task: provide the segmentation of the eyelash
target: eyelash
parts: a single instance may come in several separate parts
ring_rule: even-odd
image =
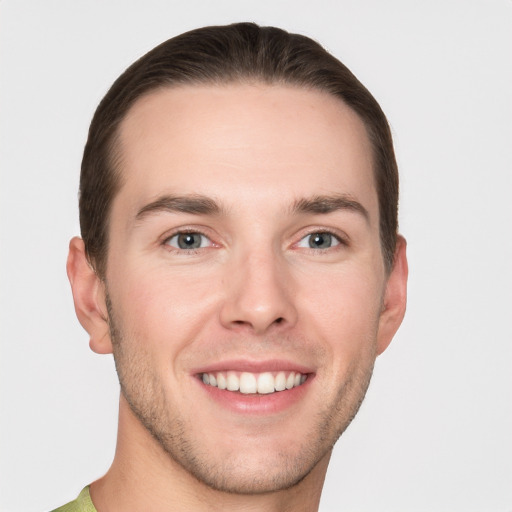
[[[210,237],[202,231],[197,229],[190,228],[188,229],[181,229],[172,233],[164,238],[162,244],[168,251],[184,255],[193,255],[198,253],[202,250],[212,247],[219,247]],[[307,250],[310,254],[319,255],[324,254],[338,248],[346,247],[349,245],[346,238],[341,236],[331,230],[323,228],[313,229],[302,235],[298,242],[292,245],[292,247]],[[209,245],[204,247],[190,248],[182,248],[171,245],[170,242],[173,238],[188,234],[198,235],[205,238],[209,241]],[[327,235],[333,239],[336,243],[327,248],[317,248],[298,245],[313,235]]]
[[[349,245],[346,237],[342,237],[339,233],[333,231],[325,228],[319,228],[317,229],[313,229],[303,235],[300,239],[294,246],[299,248],[299,244],[304,241],[309,237],[316,235],[327,235],[331,237],[337,243],[326,248],[300,247],[315,255],[320,255],[337,248],[347,247]]]
[[[216,245],[211,239],[212,238],[200,230],[191,228],[189,229],[181,229],[172,233],[164,238],[161,244],[169,251],[177,254],[190,255],[196,254],[200,251]],[[207,247],[189,248],[184,248],[176,247],[170,244],[170,242],[173,238],[178,237],[181,235],[185,235],[188,234],[198,235],[205,238],[209,241],[209,245]]]

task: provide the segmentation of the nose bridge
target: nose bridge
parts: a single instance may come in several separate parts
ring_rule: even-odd
[[[241,327],[250,329],[257,333],[263,333],[272,326],[279,325],[283,326],[295,323],[297,315],[293,301],[292,284],[284,258],[269,244],[264,246],[252,247],[237,252],[226,270],[226,295],[221,314],[223,324],[228,328]]]

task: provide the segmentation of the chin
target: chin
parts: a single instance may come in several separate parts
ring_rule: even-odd
[[[319,459],[317,450],[314,455],[309,449],[301,449],[299,453],[292,451],[288,453],[263,451],[261,449],[257,455],[250,451],[222,458],[222,461],[214,460],[210,457],[202,458],[189,453],[186,459],[176,460],[176,454],[166,449],[169,456],[197,480],[211,489],[231,494],[246,495],[264,494],[276,492],[292,488],[300,484],[324,458],[328,460],[330,453],[330,449]]]

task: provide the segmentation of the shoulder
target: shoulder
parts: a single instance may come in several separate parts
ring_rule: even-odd
[[[75,500],[52,511],[53,512],[97,512],[92,502],[89,492],[89,486],[86,486]]]

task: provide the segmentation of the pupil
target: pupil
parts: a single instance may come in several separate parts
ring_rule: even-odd
[[[183,249],[199,248],[201,244],[201,240],[199,234],[189,233],[179,235],[178,240],[178,246]]]
[[[311,248],[329,248],[331,245],[331,235],[327,233],[317,233],[311,236],[309,244]]]

